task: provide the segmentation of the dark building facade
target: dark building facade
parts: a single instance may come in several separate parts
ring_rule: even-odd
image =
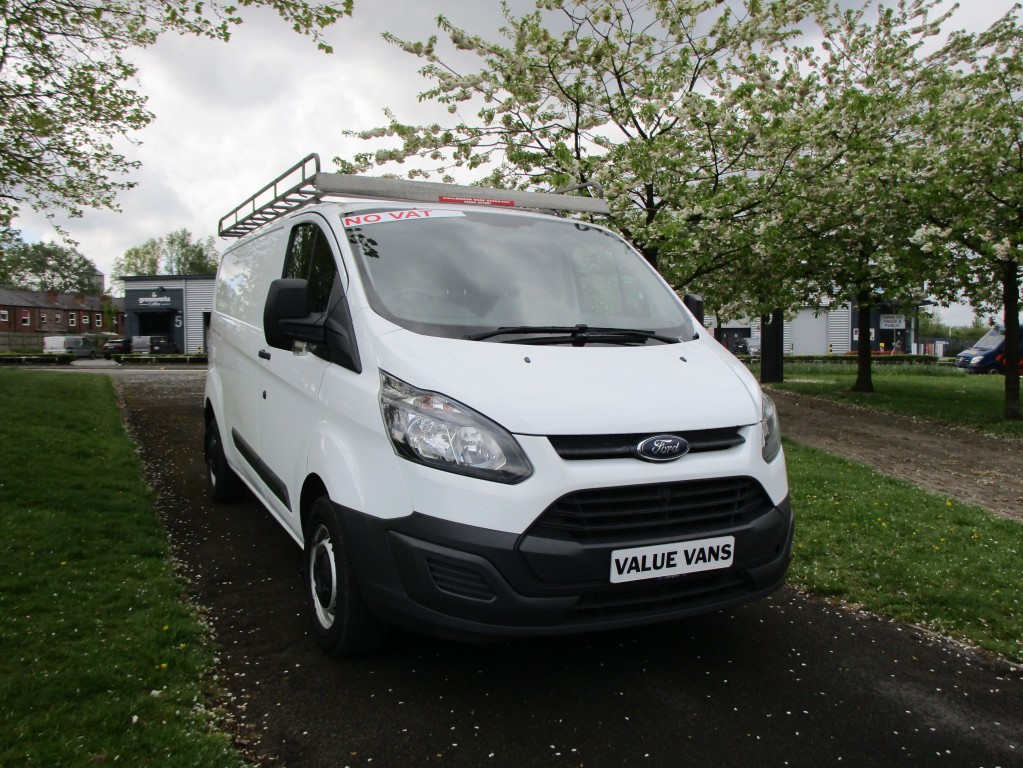
[[[191,354],[206,349],[205,333],[212,310],[215,280],[215,275],[159,275],[155,276],[122,276],[125,288],[124,304],[125,320],[125,336],[169,336],[179,351]]]

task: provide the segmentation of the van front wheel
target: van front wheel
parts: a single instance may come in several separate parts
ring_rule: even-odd
[[[320,497],[313,504],[305,531],[305,561],[304,576],[306,599],[313,621],[314,632],[318,642],[325,651],[336,656],[352,656],[369,653],[380,647],[386,637],[386,628],[368,609],[363,601],[335,509],[327,497]]]

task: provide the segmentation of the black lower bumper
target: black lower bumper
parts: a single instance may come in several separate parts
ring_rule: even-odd
[[[744,526],[705,533],[696,538],[727,535],[735,536],[735,555],[729,568],[618,584],[610,583],[611,544],[588,545],[555,539],[544,540],[445,521],[417,514],[395,520],[383,520],[346,509],[339,509],[365,601],[382,620],[398,626],[445,635],[498,636],[555,635],[642,625],[685,617],[749,602],[781,588],[791,559],[794,525],[789,499]],[[653,545],[668,542],[655,540],[641,543]],[[623,546],[637,546],[633,540]]]

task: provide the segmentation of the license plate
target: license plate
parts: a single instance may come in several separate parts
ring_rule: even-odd
[[[617,583],[672,576],[703,571],[727,568],[732,564],[734,556],[734,535],[700,540],[615,550],[611,554],[610,582]]]

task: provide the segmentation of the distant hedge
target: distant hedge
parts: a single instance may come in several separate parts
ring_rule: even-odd
[[[25,365],[68,365],[76,358],[70,354],[47,354],[49,355],[38,354],[0,353],[0,366]]]
[[[114,354],[111,359],[123,365],[134,365],[138,366],[179,364],[184,365],[205,365],[208,361],[206,354]]]
[[[873,354],[872,359],[872,365],[935,365],[940,363],[942,358],[932,355],[892,354]],[[839,365],[855,366],[857,362],[856,354],[847,354],[845,355],[785,355],[784,359],[786,363],[830,364]],[[737,358],[747,363],[759,363],[760,355],[739,355]]]

